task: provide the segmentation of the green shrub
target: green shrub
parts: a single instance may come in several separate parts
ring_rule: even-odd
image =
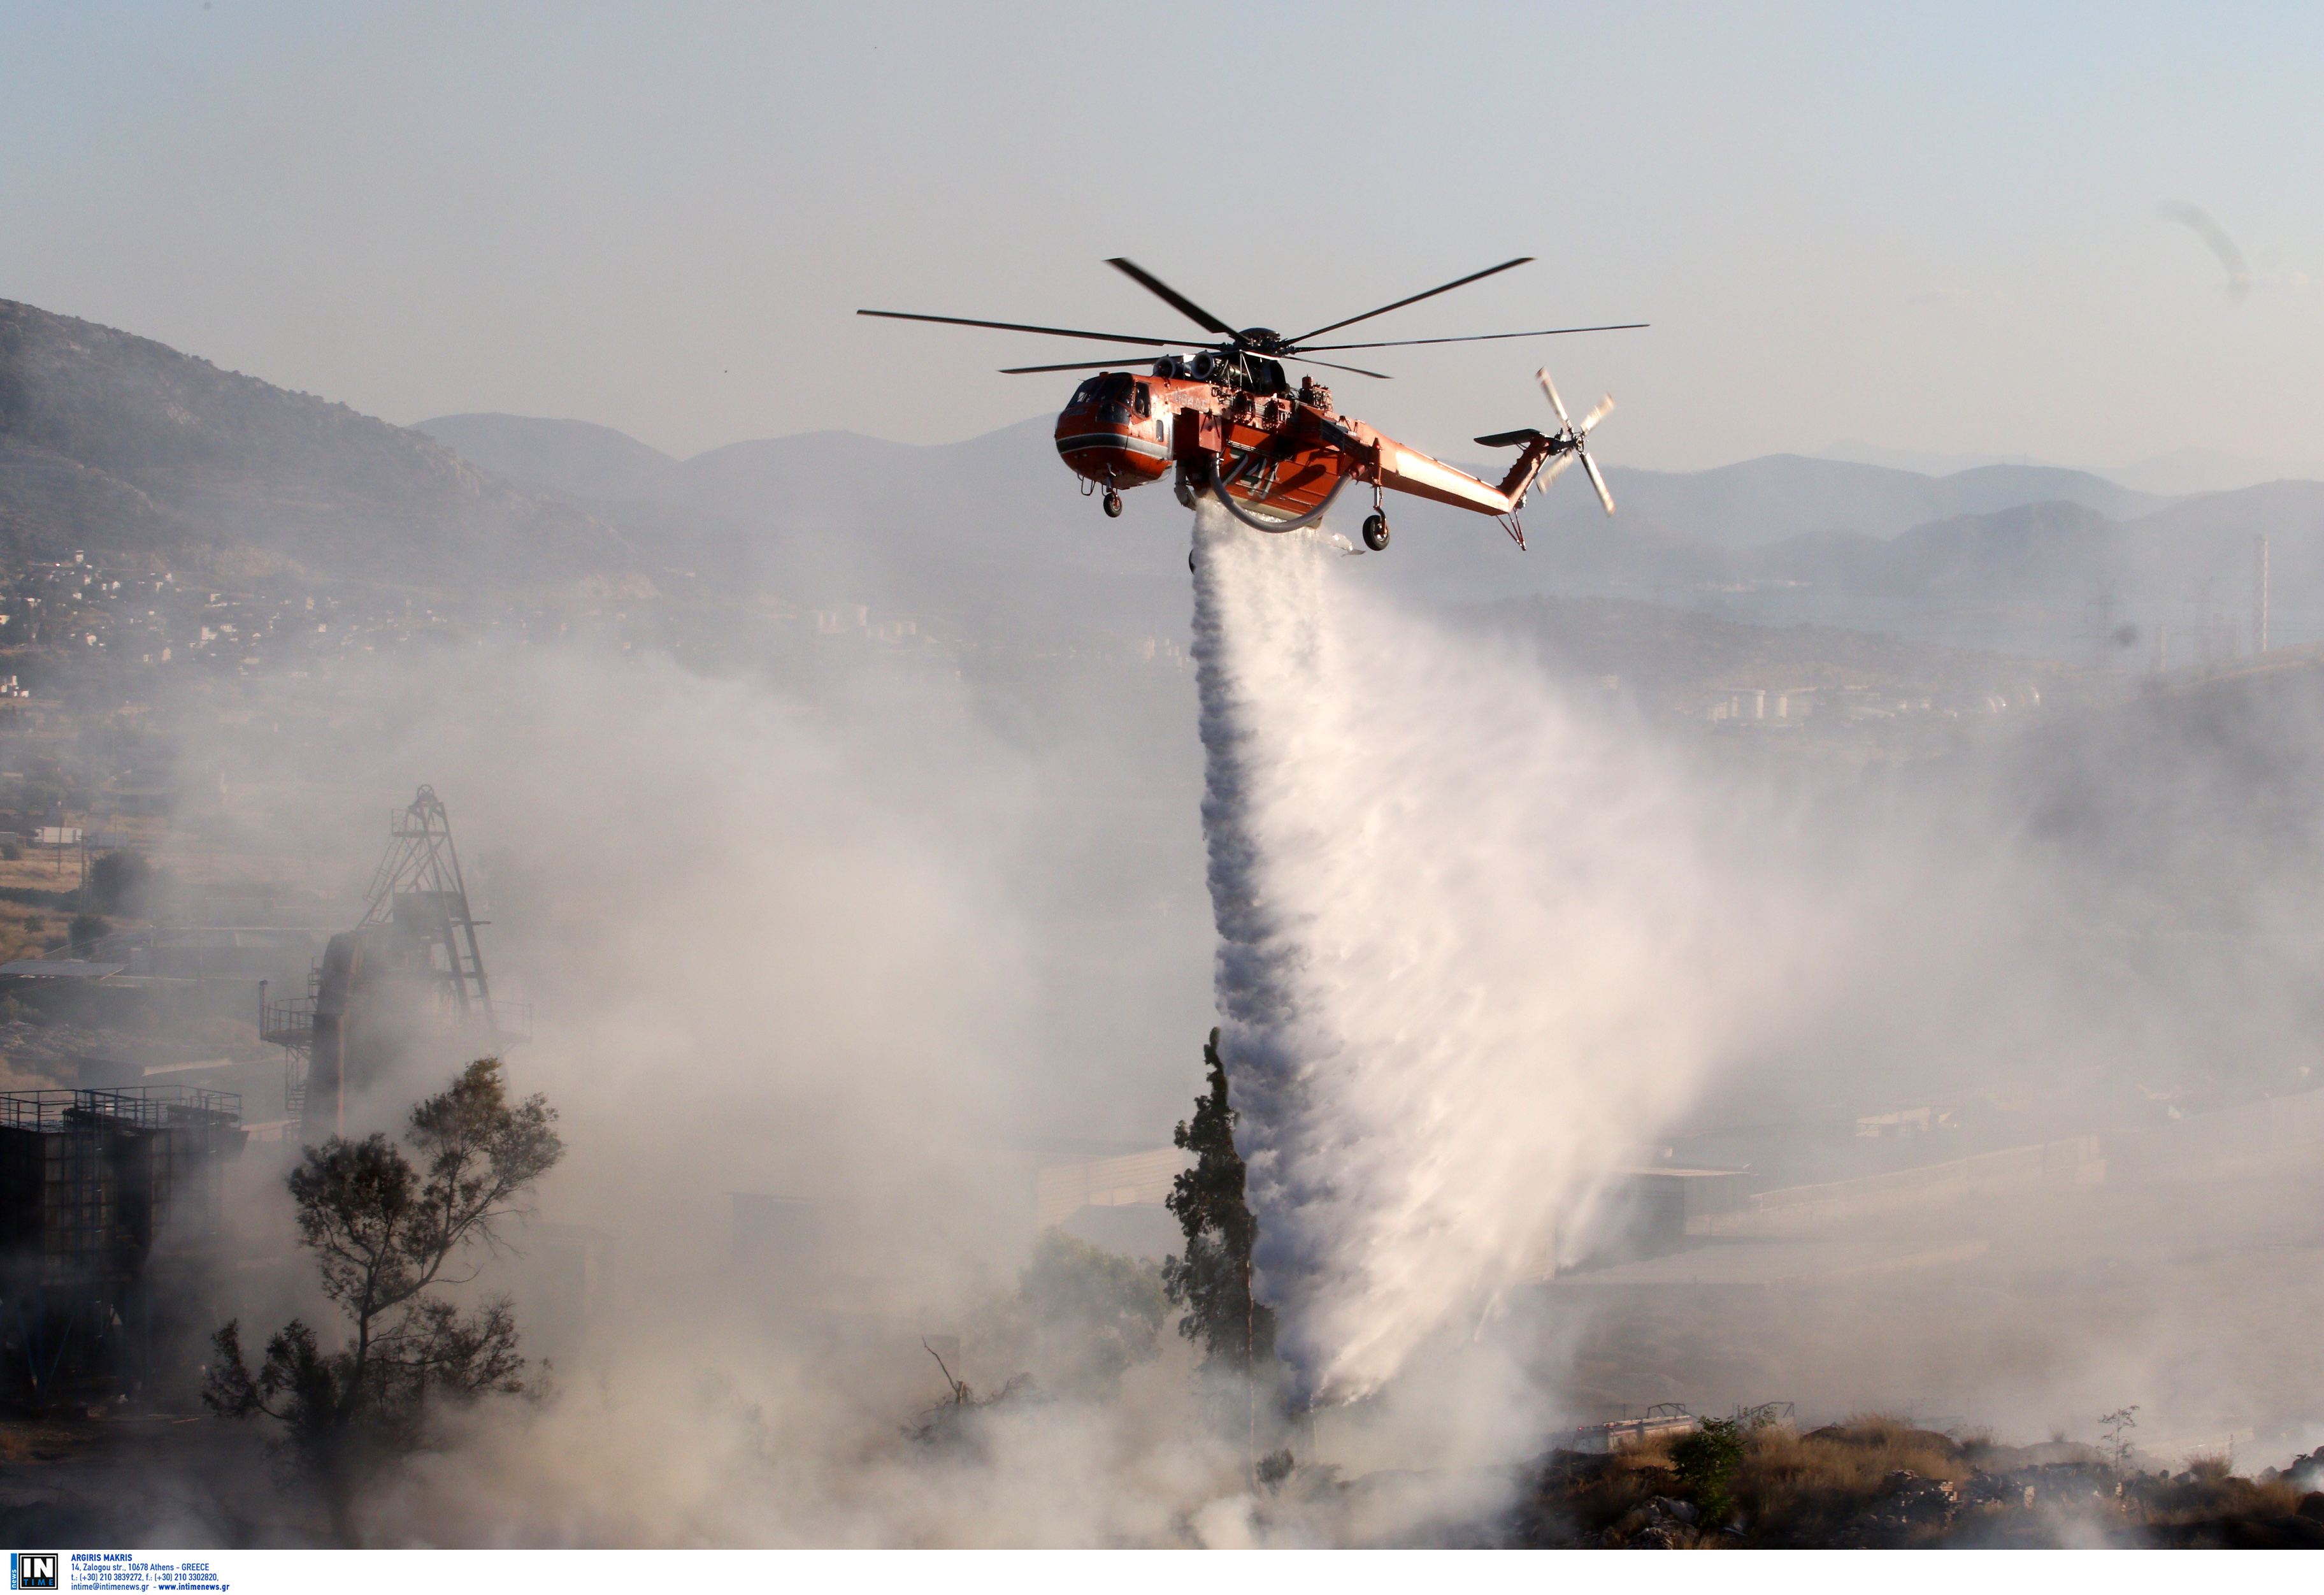
[[[1732,1516],[1734,1507],[1730,1486],[1745,1455],[1745,1427],[1741,1419],[1704,1419],[1700,1428],[1673,1442],[1670,1451],[1673,1470],[1702,1512],[1703,1527],[1712,1527]]]

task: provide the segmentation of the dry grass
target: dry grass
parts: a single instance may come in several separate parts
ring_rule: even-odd
[[[2198,1458],[2176,1476],[2116,1472],[2084,1448],[2018,1448],[1996,1444],[1987,1433],[1948,1436],[1887,1414],[1863,1414],[1803,1434],[1785,1426],[1752,1430],[1729,1488],[1740,1515],[1741,1544],[1781,1547],[1878,1544],[2056,1544],[2061,1510],[2102,1537],[2131,1544],[2305,1544],[2310,1526],[2270,1527],[2297,1514],[2303,1494],[2287,1480],[2236,1477],[2225,1458]],[[1622,1544],[1658,1517],[1646,1505],[1655,1497],[1683,1497],[1665,1437],[1609,1457],[1568,1458],[1541,1479],[1525,1514],[1527,1544]],[[1966,1487],[1981,1471],[1997,1477],[1963,1493],[1961,1506],[1949,1513],[1895,1505],[1915,1498],[1883,1487],[1899,1471]],[[1681,1545],[1728,1545],[1739,1542],[1710,1527],[1673,1535]],[[2018,1484],[2041,1495],[2016,1505]]]
[[[1964,1480],[1973,1470],[1960,1445],[1947,1436],[1915,1428],[1904,1419],[1868,1414],[1804,1435],[1784,1426],[1752,1431],[1730,1489],[1757,1543],[1813,1543],[1877,1500],[1883,1481],[1901,1469],[1932,1479]],[[1554,1489],[1554,1514],[1584,1534],[1635,1528],[1640,1507],[1655,1496],[1684,1496],[1671,1464],[1670,1437],[1658,1437],[1596,1463]]]
[[[14,904],[0,903],[0,961],[35,958],[51,947],[65,942],[71,915],[54,911],[20,908]]]
[[[1857,1414],[1841,1423],[1802,1433],[1786,1427],[1764,1428],[1749,1435],[1744,1461],[1732,1488],[1747,1519],[1782,1537],[1809,1541],[1862,1511],[1878,1497],[1883,1481],[1901,1470],[1929,1479],[1962,1481],[1974,1470],[1961,1444],[1948,1436],[1915,1427],[1906,1420],[1885,1414]]]
[[[2193,1460],[2183,1473],[2166,1479],[2151,1477],[2132,1481],[2131,1495],[2147,1523],[2159,1525],[2181,1525],[2229,1518],[2269,1520],[2295,1515],[2304,1493],[2284,1479],[2264,1480],[2234,1476],[2224,1458],[2207,1457]]]

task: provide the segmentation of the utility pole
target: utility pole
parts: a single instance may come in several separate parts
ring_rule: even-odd
[[[2084,606],[2084,623],[2089,628],[2089,637],[2093,649],[2093,670],[2103,671],[2108,667],[2108,647],[2112,639],[2113,619],[2117,605],[2111,581]]]
[[[2270,573],[2269,542],[2264,533],[2254,535],[2252,644],[2255,656],[2264,654],[2269,648],[2269,593]]]

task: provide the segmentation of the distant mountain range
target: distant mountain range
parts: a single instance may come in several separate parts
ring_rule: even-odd
[[[2255,488],[2267,481],[2324,481],[2324,460],[2267,460],[2243,453],[2224,453],[2221,449],[2175,449],[2146,460],[2090,473],[2141,493],[2157,493],[2164,497],[2186,497],[2191,493],[2234,493],[2235,488]],[[1814,452],[1819,460],[1855,460],[1856,465],[1892,465],[1898,469],[1914,469],[1926,477],[1944,477],[1984,465],[2031,465],[2034,461],[1995,453],[1923,453],[1913,449],[1886,449],[1858,440],[1843,440]]]
[[[579,421],[467,413],[399,428],[115,330],[0,301],[0,552],[53,558],[87,546],[399,581],[534,583],[604,570],[696,584],[704,594],[871,603],[899,615],[943,612],[1055,637],[1078,625],[1143,635],[1184,632],[1185,515],[1164,486],[1129,494],[1125,517],[1108,522],[1056,457],[1043,417],[961,443],[922,448],[835,431],[742,442],[679,460],[611,429]],[[1621,513],[1609,522],[1581,484],[1557,482],[1528,511],[1529,555],[1480,517],[1394,497],[1395,546],[1349,568],[1349,577],[1428,601],[1470,603],[1540,593],[1623,595],[1760,622],[1808,621],[1902,632],[1955,643],[2056,653],[2117,625],[2220,631],[2248,614],[2253,533],[2272,537],[2273,642],[2324,638],[2324,483],[2297,479],[2169,499],[2082,471],[1995,462],[1938,476],[1859,461],[1776,455],[1692,474],[1609,468]]]
[[[2117,519],[2158,509],[2164,501],[2085,472],[2051,467],[1990,464],[1938,478],[1888,467],[1780,454],[1691,474],[1614,470],[1609,473],[1618,504],[1666,530],[1712,547],[1746,548],[1805,533],[1843,532],[1883,539],[1933,521],[2045,502],[2070,502]]]
[[[1886,538],[1933,520],[2047,501],[2072,502],[2118,518],[2146,513],[2166,502],[2088,473],[2054,468],[1992,464],[1940,478],[1896,468],[1781,454],[1700,472],[1665,473],[1609,467],[1608,474],[1620,504],[1665,529],[1709,546],[1743,549],[1806,533],[1844,531]],[[903,470],[931,451],[834,432],[734,444],[681,461],[610,429],[582,422],[484,413],[435,417],[413,427],[511,480],[576,499],[641,499],[741,506],[798,494],[800,471],[824,449],[886,450],[889,461]],[[1049,423],[1038,419],[953,448],[985,456],[1031,440],[1046,454]]]
[[[2183,448],[2163,455],[2094,473],[2107,480],[2134,490],[2167,496],[2231,491],[2284,479],[2324,480],[2324,459],[2275,459],[2236,455],[2215,450]],[[1934,453],[1891,449],[1848,439],[1818,450],[1816,458],[1892,467],[1933,476],[1944,476],[1987,465],[2013,463],[2009,457]]]
[[[2227,491],[2287,479],[2324,480],[2324,461],[2258,459],[2198,448],[2185,448],[2104,473],[2111,479],[2142,490],[2176,496]]]
[[[2247,612],[2252,533],[2271,534],[2276,642],[2324,635],[2324,482],[2293,480],[2177,499],[2138,492],[2087,471],[1993,463],[1938,476],[1851,461],[1781,454],[1692,474],[1608,468],[1620,514],[1608,522],[1586,491],[1555,484],[1528,514],[1534,553],[1523,557],[1483,519],[1415,500],[1390,498],[1397,543],[1360,568],[1361,578],[1436,601],[1475,602],[1543,591],[1644,596],[1749,620],[1867,626],[1978,645],[2089,656],[2078,639],[2094,626],[2238,628]],[[420,422],[418,428],[479,463],[627,526],[653,513],[675,526],[715,518],[764,527],[769,536],[835,536],[857,552],[885,548],[897,580],[938,550],[988,549],[991,558],[1152,581],[1172,577],[1185,515],[1160,487],[1131,494],[1125,520],[1108,524],[1077,499],[1040,418],[961,444],[921,448],[834,432],[737,444],[681,461],[588,422],[464,414]],[[1183,605],[1176,591],[1148,602]]]

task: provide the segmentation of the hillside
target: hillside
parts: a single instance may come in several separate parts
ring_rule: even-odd
[[[611,527],[562,503],[521,493],[440,443],[313,395],[290,392],[139,337],[0,300],[0,551],[11,559],[58,559],[83,547],[176,563],[282,564],[321,577],[363,576],[429,580],[486,572],[511,579],[633,567],[637,555]]]
[[[640,500],[683,497],[678,484],[681,462],[612,428],[579,421],[525,417],[497,413],[473,413],[438,417],[410,429],[437,440],[513,483],[562,496],[586,499]]]
[[[658,468],[632,439],[587,423],[469,415],[421,422],[415,430],[480,452],[483,465],[565,495],[573,506],[619,526],[659,560],[722,589],[772,592],[805,603],[856,602],[1022,633],[1028,627],[1056,638],[1086,623],[1113,633],[1177,635],[1185,629],[1185,514],[1164,487],[1130,494],[1122,520],[1108,521],[1056,458],[1047,419],[1035,418],[959,444],[913,446],[835,431],[740,442]],[[600,496],[612,484],[636,496]]]

